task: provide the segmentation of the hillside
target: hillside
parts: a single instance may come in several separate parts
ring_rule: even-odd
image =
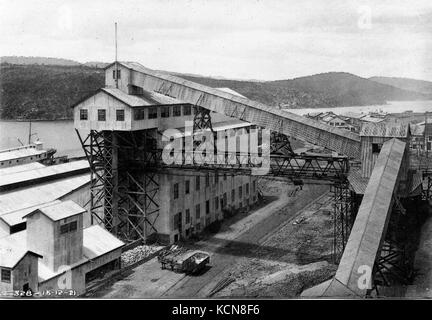
[[[71,66],[78,66],[82,64],[72,60],[57,58],[43,57],[34,57],[14,56],[0,56],[0,62],[3,63],[13,64],[20,65],[48,65]]]
[[[425,94],[397,88],[384,84],[379,83],[347,73],[337,72],[331,72],[287,80],[283,80],[263,82],[258,82],[226,80],[221,80],[209,78],[202,78],[187,76],[183,76],[184,78],[213,87],[229,87],[250,98],[267,104],[284,108],[307,108],[324,107],[353,106],[377,104],[384,104],[390,100],[408,100],[427,99],[430,97]]]
[[[376,82],[393,86],[399,88],[403,89],[422,93],[432,95],[432,82],[428,81],[420,80],[416,80],[407,78],[387,77],[372,77],[368,79]]]
[[[430,99],[431,94],[426,94],[398,88],[359,77],[352,74],[332,72],[287,80],[272,81],[264,82],[218,79],[193,75],[175,74],[186,79],[212,87],[228,87],[253,100],[272,106],[283,108],[308,108],[382,104],[389,100],[403,100]],[[68,66],[53,65],[23,64],[20,59],[20,64],[1,63],[0,68],[0,118],[5,119],[30,118],[49,119],[70,118],[72,114],[69,106],[84,96],[104,85],[104,70],[97,67],[91,67],[83,64]],[[89,65],[104,65],[98,62],[90,62]]]
[[[53,66],[31,65],[17,65],[1,64],[0,67],[0,115],[1,119],[19,119],[17,118],[47,119],[72,118],[72,112],[70,107],[73,103],[104,85],[104,73],[102,69],[91,68],[80,66]]]

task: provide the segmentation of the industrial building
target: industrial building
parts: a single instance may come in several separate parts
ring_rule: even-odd
[[[249,207],[257,201],[256,177],[223,173],[185,172],[181,170],[171,169],[156,173],[149,173],[142,169],[132,169],[133,158],[141,156],[134,153],[132,143],[143,143],[136,148],[142,150],[148,147],[161,149],[167,144],[163,140],[163,132],[167,129],[175,129],[184,133],[176,138],[185,140],[185,127],[187,123],[193,123],[197,116],[197,111],[193,105],[158,92],[148,91],[133,85],[130,71],[136,64],[123,62],[107,66],[105,72],[105,86],[73,105],[74,111],[74,121],[77,132],[90,132],[89,140],[81,139],[89,161],[92,164],[90,140],[99,141],[102,137],[92,136],[101,131],[104,136],[110,135],[112,151],[108,165],[113,174],[107,173],[107,167],[100,167],[102,174],[92,173],[94,178],[92,191],[94,223],[101,223],[121,238],[128,241],[140,239],[145,241],[156,240],[162,243],[172,243],[199,233],[212,223],[223,218],[223,210],[236,210]],[[217,113],[211,113],[211,130],[216,135],[220,131],[232,130],[238,139],[247,135],[252,124]],[[105,184],[109,177],[112,190],[101,190],[101,184]],[[227,87],[219,90],[243,97]],[[105,193],[105,198],[101,199],[101,192]],[[137,196],[137,191],[141,191],[141,195]],[[99,148],[94,142],[93,147]]]
[[[118,268],[121,251],[123,244],[101,226],[91,224],[89,213],[90,175],[88,162],[84,160],[54,165],[45,165],[41,163],[46,159],[47,151],[33,147],[2,152],[4,162],[11,165],[0,169],[0,291],[5,294],[15,295],[19,292],[37,292],[41,295],[55,295],[56,289],[69,289],[71,295],[79,295],[84,293],[88,282],[100,268],[111,269]]]
[[[30,290],[46,296],[55,296],[55,290],[61,289],[66,291],[72,296],[83,294],[86,287],[87,279],[91,278],[93,272],[102,267],[114,269],[119,267],[121,250],[124,244],[100,226],[91,226],[83,229],[83,213],[87,211],[69,199],[68,201],[59,202],[32,211],[23,217],[27,223],[27,229],[22,231],[0,238],[0,264],[1,272],[0,291],[5,292],[21,291],[26,292]]]

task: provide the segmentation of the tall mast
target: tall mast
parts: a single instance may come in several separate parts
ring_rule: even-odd
[[[118,59],[117,39],[117,22],[115,22],[115,80],[116,88],[118,88],[118,77],[119,73],[118,68]]]

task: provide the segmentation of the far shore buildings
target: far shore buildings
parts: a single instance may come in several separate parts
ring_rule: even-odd
[[[352,112],[347,112],[342,115],[338,115],[331,111],[324,112],[314,112],[306,114],[305,116],[312,119],[316,120],[334,127],[344,129],[355,132],[360,132],[361,125],[367,123],[380,123],[386,120],[386,116],[381,114],[367,114]]]

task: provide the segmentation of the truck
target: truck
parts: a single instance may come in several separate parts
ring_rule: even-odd
[[[175,272],[183,272],[187,274],[194,274],[204,269],[206,265],[210,263],[210,257],[209,253],[203,251],[197,250],[191,250],[185,249],[177,246],[173,246],[170,248],[162,251],[158,256],[158,260],[161,264],[161,269],[170,269]]]

